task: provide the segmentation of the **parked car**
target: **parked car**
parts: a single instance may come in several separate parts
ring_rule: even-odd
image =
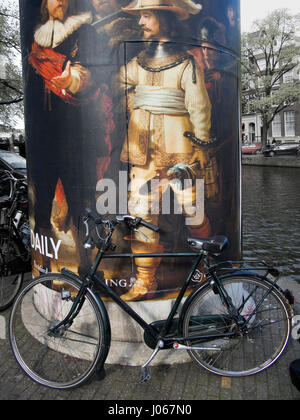
[[[261,153],[262,147],[262,146],[256,143],[251,143],[253,144],[244,144],[242,147],[242,154],[257,154]]]
[[[12,173],[15,178],[22,178],[27,175],[27,170],[26,159],[19,155],[15,153],[7,151],[1,150],[0,151],[0,173],[5,170],[7,170]]]
[[[293,142],[288,142],[284,143],[278,144],[273,144],[263,149],[263,152],[264,156],[268,157],[272,157],[278,155],[299,155],[300,153],[300,147],[299,143]]]

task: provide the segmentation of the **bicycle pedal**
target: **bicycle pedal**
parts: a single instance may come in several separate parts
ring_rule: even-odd
[[[151,370],[149,366],[146,366],[141,368],[140,377],[140,383],[147,383],[151,378]]]

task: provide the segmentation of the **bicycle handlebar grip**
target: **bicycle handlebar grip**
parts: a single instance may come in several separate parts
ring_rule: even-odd
[[[143,220],[142,218],[140,221],[140,224],[156,232],[160,231],[159,230],[159,227]]]
[[[87,208],[86,207],[86,212],[89,217],[96,223],[94,224],[100,224],[102,221],[101,217],[99,216],[94,212],[91,209]]]

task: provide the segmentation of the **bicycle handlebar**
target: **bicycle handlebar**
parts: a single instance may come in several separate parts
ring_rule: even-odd
[[[87,240],[85,241],[84,248],[88,249],[92,248],[95,244],[89,232],[89,226],[88,222],[91,218],[95,224],[98,225],[102,224],[108,228],[108,234],[106,235],[105,242],[108,243],[112,234],[114,230],[115,225],[123,222],[127,224],[131,228],[136,228],[141,225],[150,229],[156,232],[159,232],[159,227],[152,224],[146,221],[139,217],[135,217],[130,215],[122,215],[116,216],[115,220],[104,219],[91,210],[87,208],[86,211],[86,216],[83,217],[83,221],[85,225],[86,231],[86,236]],[[103,240],[105,239],[101,238]]]
[[[159,231],[159,227],[150,223],[145,221],[146,220],[141,219],[139,222],[139,224],[140,224],[156,232],[158,232]]]
[[[135,217],[130,215],[121,215],[123,216],[118,216],[117,215],[116,220],[118,223],[125,222],[131,227],[135,227],[139,225],[142,225],[156,232],[159,231],[159,227],[148,222],[139,217]]]
[[[159,227],[148,222],[139,217],[135,217],[130,215],[118,215],[117,217],[116,215],[115,223],[120,223],[124,222],[128,224],[131,227],[137,227],[138,225],[142,225],[152,230],[157,232],[159,229]],[[107,224],[109,220],[102,219],[102,217],[98,215],[90,209],[88,208],[86,209],[87,217],[92,219],[93,220],[95,224]],[[109,223],[113,223],[113,221],[111,222]]]

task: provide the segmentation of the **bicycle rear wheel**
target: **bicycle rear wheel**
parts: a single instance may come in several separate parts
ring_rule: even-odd
[[[9,307],[18,293],[22,285],[23,277],[23,273],[12,274],[13,269],[17,268],[13,266],[15,261],[17,263],[18,258],[17,249],[17,245],[14,239],[10,237],[9,232],[1,231],[0,234],[0,272],[1,270],[0,279],[0,311],[3,311]]]
[[[197,364],[213,373],[224,376],[248,376],[259,372],[267,368],[277,360],[285,349],[290,335],[291,323],[291,309],[282,294],[273,289],[266,297],[266,293],[270,286],[266,282],[254,277],[242,276],[233,276],[223,280],[222,283],[238,312],[243,318],[244,322],[248,321],[245,328],[237,324],[229,313],[227,307],[222,304],[219,294],[215,294],[209,283],[200,290],[191,301],[185,312],[183,320],[183,333],[185,337],[199,334],[209,336],[205,339],[199,339],[185,342],[189,346],[205,347],[205,350],[188,350],[190,356]],[[232,337],[226,337],[214,338],[212,335],[233,333]]]
[[[81,310],[70,327],[62,327],[54,332],[49,330],[64,320],[73,305],[74,299],[80,288],[80,282],[59,274],[42,275],[30,283],[17,297],[12,308],[9,325],[9,336],[13,353],[17,361],[24,371],[34,380],[42,385],[59,389],[71,389],[83,384],[93,375],[98,363],[104,363],[108,352],[110,340],[109,326],[100,306],[92,292],[88,288]]]

